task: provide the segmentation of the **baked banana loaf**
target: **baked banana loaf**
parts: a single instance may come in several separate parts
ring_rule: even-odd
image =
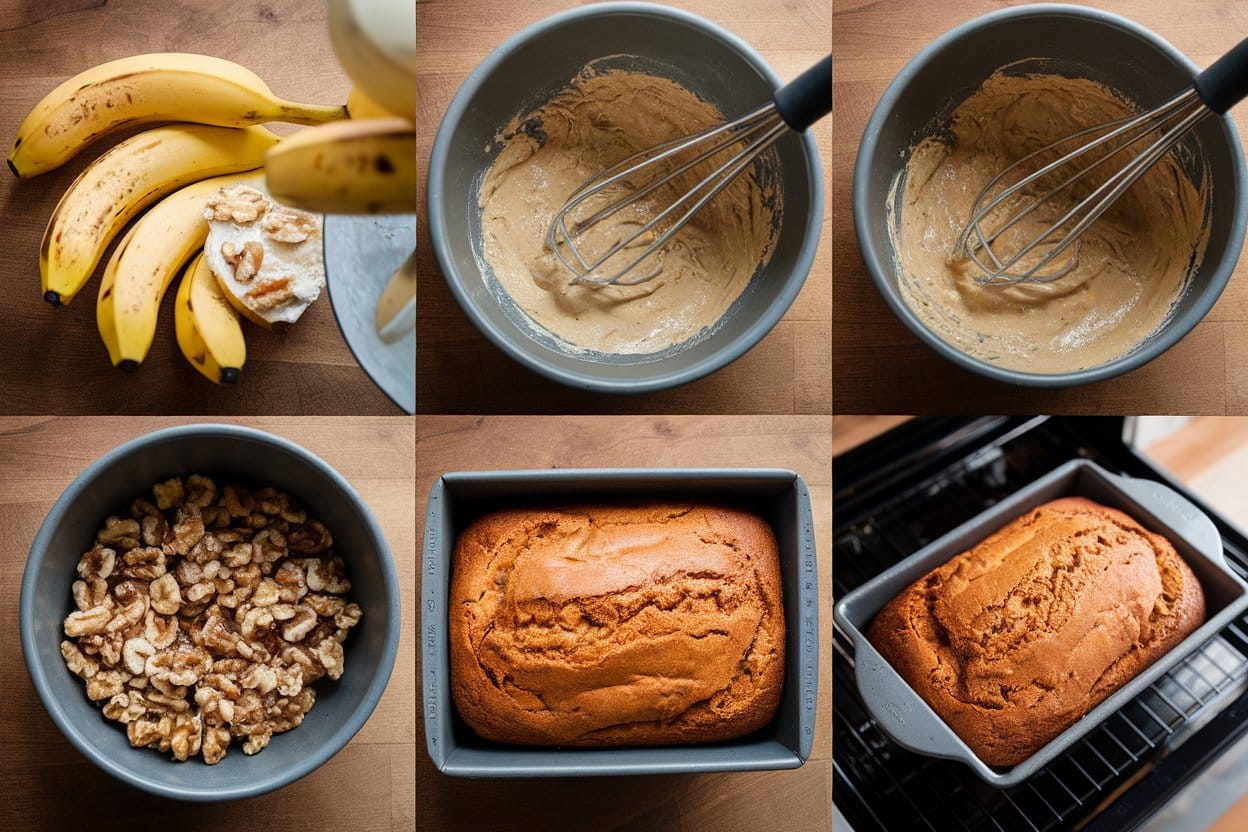
[[[1198,627],[1205,618],[1204,596],[1198,581],[1168,540],[1143,528],[1126,514],[1082,498],[1065,498],[1041,505],[914,583],[884,607],[867,633],[871,643],[986,764],[1009,767],[1025,760]]]
[[[489,514],[470,525],[457,540],[451,580],[449,638],[453,697],[460,715],[481,737],[502,743],[577,746],[648,745],[705,742],[736,738],[763,727],[774,717],[783,687],[785,638],[777,543],[767,523],[751,513],[706,505],[647,505],[634,507],[589,506],[554,510],[512,510]]]

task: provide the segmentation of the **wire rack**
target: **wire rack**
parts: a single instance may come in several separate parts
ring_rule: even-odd
[[[893,743],[879,728],[864,707],[853,679],[852,646],[837,629],[833,655],[834,801],[859,832],[870,829],[993,830],[1052,830],[1082,828],[1222,709],[1248,692],[1248,613],[1231,623],[1036,775],[1018,786],[1001,790],[982,782],[963,764],[914,754]],[[1122,470],[1125,445],[1089,446],[1060,422],[1036,421],[1008,424],[939,468],[907,478],[903,470],[876,499],[862,499],[842,518],[834,497],[833,587],[836,599],[1027,483],[1075,456],[1091,457],[1107,467]],[[1248,543],[1223,532],[1227,561],[1248,577]]]

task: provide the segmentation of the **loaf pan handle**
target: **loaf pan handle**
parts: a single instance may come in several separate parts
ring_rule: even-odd
[[[1118,488],[1176,530],[1190,543],[1215,562],[1226,567],[1221,535],[1211,518],[1185,497],[1170,487],[1154,481],[1109,473]]]
[[[855,671],[858,685],[864,704],[883,730],[902,746],[919,753],[962,761],[974,767],[978,761],[953,732],[864,638],[855,637]]]

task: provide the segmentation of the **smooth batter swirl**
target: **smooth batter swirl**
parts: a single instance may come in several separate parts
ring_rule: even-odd
[[[714,326],[746,287],[758,267],[767,263],[774,246],[772,215],[752,166],[700,211],[642,270],[662,264],[657,278],[635,287],[568,285],[573,276],[546,247],[546,234],[555,214],[583,181],[638,151],[725,121],[720,111],[680,85],[663,78],[633,72],[613,71],[597,74],[590,65],[570,85],[539,109],[513,119],[497,138],[503,146],[481,185],[478,202],[482,210],[483,254],[500,286],[534,322],[572,347],[614,354],[649,354],[683,343]],[[708,170],[703,166],[644,198],[637,206],[594,227],[589,245],[608,245],[635,230],[696,183]]]
[[[1010,369],[1051,374],[1096,367],[1127,354],[1165,323],[1203,257],[1208,238],[1207,186],[1192,183],[1172,151],[1153,167],[1083,234],[1077,268],[1052,283],[980,287],[975,281],[980,271],[969,261],[950,258],[960,233],[971,214],[976,195],[993,177],[1015,161],[1079,129],[1118,119],[1136,110],[1107,89],[1090,80],[1048,75],[1008,76],[999,70],[952,113],[952,142],[930,136],[913,149],[904,172],[894,179],[888,202],[895,207],[901,187],[900,216],[890,212],[889,234],[900,268],[902,297],[937,336],[973,357]],[[1080,190],[1063,192],[1020,223],[1014,240],[1032,239],[1143,147],[1137,145],[1103,166]]]

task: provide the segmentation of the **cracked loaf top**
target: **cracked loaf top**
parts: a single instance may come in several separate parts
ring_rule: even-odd
[[[1196,578],[1168,540],[1145,529],[1125,514],[1083,498],[1064,498],[1041,505],[915,582],[885,606],[869,629],[868,638],[901,675],[986,764],[1011,767],[1025,760],[1198,627],[1205,616],[1204,596]]]
[[[451,587],[450,622],[452,688],[459,714],[482,737],[503,743],[577,746],[666,744],[723,740],[743,736],[769,723],[778,707],[784,676],[784,626],[777,546],[770,526],[755,514],[718,507],[662,504],[631,507],[589,506],[559,510],[519,510],[494,513],[475,521],[457,540]]]

